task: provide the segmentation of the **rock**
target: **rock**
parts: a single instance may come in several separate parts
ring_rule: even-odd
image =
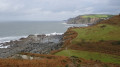
[[[13,41],[5,43],[3,44],[7,45],[11,45],[9,46],[11,47],[7,48],[0,49],[0,58],[6,58],[16,54],[19,53],[23,52],[32,53],[47,54],[49,54],[51,50],[55,50],[61,48],[63,40],[62,37],[63,39],[63,35],[50,35],[52,36],[39,35],[35,36],[37,35],[30,35],[26,38],[21,38],[21,39],[17,41]],[[24,55],[23,57],[25,57]]]
[[[20,56],[24,59],[28,59],[30,58],[26,55],[25,55]]]

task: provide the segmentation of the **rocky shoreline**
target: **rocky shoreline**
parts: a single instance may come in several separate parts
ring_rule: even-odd
[[[6,42],[7,43],[2,43],[1,42],[2,46],[7,46],[7,48],[0,48],[0,58],[5,58],[15,55],[15,54],[23,52],[24,53],[33,53],[44,54],[48,54],[51,52],[49,51],[60,49],[62,45],[63,41],[63,35],[49,35],[51,36],[43,35],[30,35],[26,38],[22,38],[18,40],[14,41]]]

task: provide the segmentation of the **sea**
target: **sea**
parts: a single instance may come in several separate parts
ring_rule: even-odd
[[[26,37],[29,35],[40,35],[44,34],[48,35],[52,34],[56,35],[54,34],[62,34],[70,27],[76,26],[79,27],[83,27],[88,25],[84,24],[67,24],[63,21],[0,21],[0,43],[8,42],[12,40],[18,40],[19,38]]]

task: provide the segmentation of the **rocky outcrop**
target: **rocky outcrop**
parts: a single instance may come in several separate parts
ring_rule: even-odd
[[[58,49],[62,46],[62,44],[63,40],[62,42],[63,35],[53,35],[49,36],[43,35],[30,35],[26,38],[22,38],[17,41],[16,39],[16,41],[12,41],[1,44],[4,46],[8,46],[9,44],[9,47],[7,48],[1,48],[0,51],[0,58],[6,58],[18,53],[24,52],[27,53],[34,53],[45,54],[49,54],[50,52],[50,51]]]
[[[95,24],[99,22],[110,18],[111,16],[111,15],[107,17],[91,17],[88,16],[94,16],[92,15],[88,15],[87,14],[88,17],[83,17],[85,16],[87,15],[85,15],[79,15],[81,16],[76,16],[78,17],[68,19],[67,22],[69,24]]]
[[[36,57],[27,55],[17,54],[16,54],[13,56],[8,58],[19,59],[27,59],[31,60],[36,59],[42,59],[40,57]]]

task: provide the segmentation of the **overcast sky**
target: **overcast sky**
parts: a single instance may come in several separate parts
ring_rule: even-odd
[[[15,20],[24,20],[41,21],[58,20],[65,20],[69,18],[74,17],[78,15],[87,14],[95,14],[93,13],[98,14],[98,13],[103,14],[119,14],[120,12],[120,0],[0,0],[0,21],[4,21],[4,20],[6,21],[13,20],[17,21]]]

